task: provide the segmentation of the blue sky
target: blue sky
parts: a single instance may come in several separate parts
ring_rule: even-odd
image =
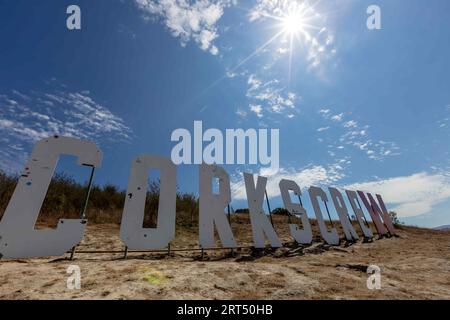
[[[126,188],[131,160],[139,154],[148,153],[169,156],[174,144],[170,139],[171,132],[178,128],[192,129],[194,120],[202,120],[204,128],[280,128],[280,171],[275,174],[257,166],[224,166],[233,178],[233,207],[246,207],[242,170],[269,175],[268,191],[275,207],[281,205],[278,183],[281,178],[291,178],[304,188],[313,185],[358,188],[382,194],[390,209],[398,210],[402,220],[408,223],[431,227],[450,223],[450,163],[449,159],[450,109],[450,3],[446,0],[332,1],[315,1],[308,4],[303,32],[295,38],[291,49],[288,33],[280,33],[279,21],[266,15],[281,15],[287,10],[281,1],[205,0],[201,1],[151,0],[42,1],[4,0],[0,2],[0,169],[19,173],[36,140],[57,133],[96,141],[104,152],[104,161],[95,178],[96,184],[112,183]],[[198,193],[198,168],[193,164],[178,167],[178,184],[181,191]],[[71,4],[79,4],[82,14],[82,30],[70,31],[66,28],[66,8]],[[375,4],[381,8],[382,30],[367,30],[367,6]],[[60,169],[81,177],[88,176],[68,160],[61,162]]]

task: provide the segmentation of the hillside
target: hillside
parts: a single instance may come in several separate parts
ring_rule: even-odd
[[[172,252],[170,257],[165,253],[128,253],[128,259],[123,260],[123,253],[111,254],[90,254],[76,253],[73,262],[62,258],[19,260],[1,260],[0,265],[0,299],[310,299],[450,299],[450,249],[450,233],[410,227],[401,227],[398,237],[375,240],[371,243],[342,244],[338,247],[331,247],[321,243],[317,227],[313,221],[315,240],[311,246],[300,248],[295,247],[253,252],[249,249],[238,250],[233,256],[229,250],[206,252],[202,260],[199,252]],[[83,242],[76,250],[124,250],[123,245],[118,236],[120,227],[115,224],[90,224]],[[197,223],[188,222],[182,214],[178,219],[177,236],[172,245],[172,249],[192,247],[198,243]],[[238,243],[243,246],[251,244],[251,231],[247,215],[234,215],[232,219],[232,226]],[[382,290],[368,290],[366,286],[366,268],[373,263],[381,268]],[[67,275],[66,270],[71,263],[81,267],[81,290],[70,290],[66,288]],[[275,227],[282,241],[292,246],[287,227],[287,217],[274,216]]]
[[[450,231],[450,225],[444,225],[442,226],[440,226],[433,229],[435,230],[446,231]]]

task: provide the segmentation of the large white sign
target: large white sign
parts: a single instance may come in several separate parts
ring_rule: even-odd
[[[3,258],[21,258],[55,256],[62,255],[81,242],[86,228],[87,219],[61,219],[56,230],[34,230],[35,225],[57,163],[59,156],[63,154],[77,156],[78,164],[95,168],[101,166],[102,154],[93,142],[57,136],[37,142],[0,223],[0,253]],[[129,249],[138,250],[165,249],[175,236],[176,200],[176,168],[171,159],[152,155],[141,155],[132,162],[120,232],[121,239]],[[216,165],[201,164],[199,168],[200,194],[199,201],[199,243],[202,248],[211,248],[216,246],[214,234],[216,228],[223,248],[237,248],[230,224],[224,210],[231,201],[230,182],[229,176],[224,169]],[[275,230],[263,208],[267,177],[257,177],[256,182],[252,174],[244,173],[244,177],[255,248],[265,248],[266,242],[273,247],[282,247],[281,243]],[[373,234],[367,222],[359,198],[369,213],[379,235],[396,234],[395,229],[385,205],[380,195],[376,195],[378,203],[371,194],[346,190],[346,194],[364,237],[371,238]],[[289,224],[290,233],[294,240],[301,244],[311,244],[313,236],[310,222],[301,201],[301,189],[295,181],[282,180],[279,184],[284,206],[292,215],[300,218],[302,225]],[[340,244],[340,237],[334,225],[330,228],[325,225],[323,207],[328,211],[330,200],[323,189],[314,186],[309,188],[309,195],[322,238],[327,244],[336,245]],[[157,228],[143,228],[148,173],[150,169],[160,170],[161,189],[159,199]],[[346,239],[350,241],[360,239],[351,223],[343,195],[335,188],[329,188],[332,202],[335,208]],[[212,191],[213,178],[219,180],[219,190],[218,195]],[[291,200],[290,190],[299,198],[299,204]]]
[[[133,160],[122,218],[120,233],[120,237],[129,249],[136,250],[143,250],[158,249],[166,247],[175,236],[176,200],[176,168],[170,159],[157,156],[144,155]],[[160,171],[161,183],[161,190],[159,199],[157,224],[159,228],[143,228],[144,214],[147,191],[148,174],[150,169],[156,169]]]
[[[62,255],[81,241],[85,231],[87,221],[82,219],[60,219],[56,230],[35,230],[34,228],[60,155],[64,154],[77,156],[77,164],[99,167],[102,160],[102,153],[93,142],[82,141],[71,138],[59,137],[53,137],[37,143],[13,194],[0,223],[0,254],[9,258],[18,258]]]

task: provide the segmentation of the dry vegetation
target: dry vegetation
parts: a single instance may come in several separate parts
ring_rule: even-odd
[[[79,218],[85,201],[87,189],[87,184],[81,184],[77,182],[71,177],[61,173],[59,173],[54,176],[50,185],[37,222],[38,227],[56,227],[59,219],[64,218]],[[113,185],[109,185],[101,186],[93,185],[90,192],[89,201],[86,213],[86,216],[90,223],[112,223],[116,224],[120,223],[126,192]],[[149,183],[146,204],[146,212],[144,224],[145,227],[151,227],[155,226],[157,217],[159,193],[159,181],[150,181]],[[4,213],[18,180],[18,176],[10,176],[0,171],[0,219]],[[192,216],[198,215],[198,200],[194,195],[177,192],[177,211],[187,212]]]
[[[313,245],[301,247],[292,242],[287,225],[287,216],[274,216],[274,226],[285,247],[276,250],[268,249],[261,251],[248,249],[205,252],[202,259],[200,252],[179,252],[175,248],[194,248],[198,246],[198,210],[196,197],[180,194],[177,203],[177,236],[171,244],[172,253],[129,253],[127,260],[123,259],[123,253],[93,254],[76,253],[73,261],[67,260],[69,256],[54,258],[0,261],[0,299],[443,299],[450,299],[450,232],[437,231],[403,226],[399,227],[399,237],[376,239],[369,243],[359,241],[353,244],[344,242],[336,247],[326,245],[322,242],[318,228],[313,219],[312,224],[315,237]],[[86,235],[77,250],[124,250],[124,246],[118,237],[122,198],[117,196],[117,207],[100,209],[100,194],[108,190],[100,187],[96,202],[91,202],[88,214],[89,223]],[[232,228],[239,246],[250,246],[252,242],[251,225],[247,214],[236,214],[231,217]],[[382,271],[382,290],[368,290],[366,286],[366,268],[372,264],[378,265]],[[66,286],[67,277],[66,270],[71,263],[81,267],[81,290],[69,290]],[[44,212],[38,223],[39,228],[51,226],[57,218],[55,211]],[[146,224],[151,225],[156,217],[149,216]],[[1,199],[7,199],[3,188],[0,192]]]

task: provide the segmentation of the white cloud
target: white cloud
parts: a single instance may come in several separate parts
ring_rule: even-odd
[[[343,169],[339,164],[335,164],[326,167],[318,165],[306,167],[302,169],[288,168],[281,168],[277,171],[269,168],[263,168],[259,170],[258,175],[269,178],[268,179],[266,190],[271,197],[279,195],[279,183],[281,179],[294,180],[301,188],[308,187],[315,185],[319,186],[323,185],[327,185],[335,183],[344,177]],[[242,174],[236,174],[231,180],[232,198],[236,200],[242,200],[246,199],[245,185]]]
[[[277,53],[279,53],[281,55],[283,55],[289,52],[291,50],[288,48],[279,48],[277,49]]]
[[[20,99],[12,100],[6,95],[0,95],[0,134],[2,138],[0,142],[2,146],[2,161],[0,169],[9,172],[17,172],[26,156],[25,150],[30,151],[33,144],[37,141],[53,135],[61,135],[105,142],[125,141],[131,139],[131,130],[120,117],[112,113],[109,109],[95,101],[89,96],[89,92],[72,92],[60,91],[47,93],[33,92],[25,94],[15,91],[14,94]]]
[[[236,113],[239,117],[244,118],[247,116],[247,112],[243,110],[239,109],[236,111]]]
[[[346,189],[367,191],[376,194],[380,194],[386,203],[394,206],[388,209],[396,211],[400,217],[410,217],[425,214],[431,211],[434,206],[450,198],[450,173],[437,173],[433,174],[422,172],[413,174],[409,176],[395,177],[382,180],[360,183],[356,183],[345,187]]]
[[[342,113],[335,115],[331,117],[331,120],[334,121],[339,122],[343,120],[343,118],[344,114]]]
[[[231,71],[227,71],[226,74],[227,77],[232,79],[233,78],[237,77],[238,75],[238,73]]]
[[[330,129],[329,125],[328,127],[322,127],[317,129],[318,132],[322,132],[326,131]]]
[[[450,123],[450,119],[448,116],[446,117],[439,118],[441,119],[437,121],[438,127],[441,129],[447,129]],[[450,105],[445,107],[446,111],[450,111]]]
[[[182,0],[134,0],[139,8],[145,12],[147,18],[160,18],[174,37],[179,38],[183,47],[188,42],[192,40],[199,45],[202,50],[207,51],[214,55],[218,54],[219,50],[213,43],[215,39],[219,36],[218,31],[217,24],[224,12],[224,8],[234,3],[230,0],[198,0],[194,1]]]
[[[337,142],[334,141],[334,147],[339,150],[342,145],[344,144],[352,146],[365,153],[369,159],[376,160],[382,160],[388,156],[396,156],[400,154],[399,149],[396,143],[381,140],[377,141],[372,139],[369,134],[369,126],[360,126],[356,120],[350,120],[343,122],[343,120],[347,115],[343,113],[333,115],[330,109],[320,109],[319,114],[336,128],[342,132]],[[333,140],[335,140],[334,136]]]
[[[265,82],[263,82],[253,74],[248,76],[247,84],[249,85],[246,96],[252,101],[252,105],[258,105],[263,109],[274,114],[284,114],[287,112],[287,118],[293,118],[292,111],[297,108],[295,105],[299,98],[295,93],[284,90],[284,88],[280,87],[280,82],[275,79]]]
[[[344,125],[345,128],[356,128],[357,126],[357,122],[353,120],[349,120],[351,121],[347,121]]]
[[[257,116],[257,117],[261,118],[263,117],[262,113],[262,109],[261,105],[250,105],[250,110],[256,114]]]
[[[248,92],[252,92],[257,90],[261,85],[261,80],[257,79],[257,77],[253,74],[251,74],[248,78],[247,83],[249,86]],[[249,95],[249,94],[250,93],[246,94]]]
[[[26,95],[16,90],[11,91],[13,92],[13,94],[19,97],[24,100],[31,100],[29,99],[31,98]]]

